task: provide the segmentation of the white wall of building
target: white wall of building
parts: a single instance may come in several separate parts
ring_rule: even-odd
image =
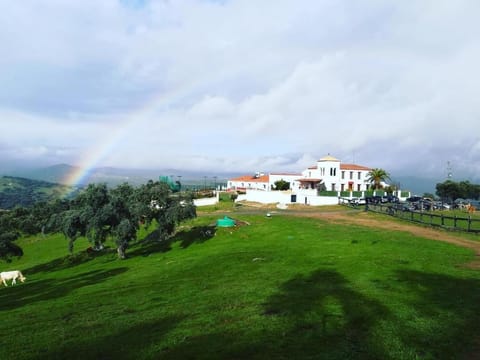
[[[194,199],[193,201],[195,206],[199,207],[203,206],[214,205],[218,203],[219,201],[219,192],[217,191],[215,196],[214,197],[204,198]]]
[[[265,204],[277,204],[275,203],[290,204],[294,203],[314,206],[329,205],[336,205],[344,201],[340,198],[340,192],[337,193],[337,196],[319,196],[316,194],[316,190],[303,190],[299,192],[289,191],[273,191],[267,192],[255,190],[247,190],[246,194],[239,195],[236,201],[250,201]],[[407,198],[400,198],[401,191],[399,191],[394,193],[399,197],[402,202]],[[295,201],[292,203],[292,194]],[[352,193],[347,198],[352,198]],[[365,193],[362,193],[362,197],[364,197]]]
[[[291,191],[269,191],[269,192],[254,190],[247,190],[245,195],[239,195],[236,201],[248,200],[249,201],[256,202],[264,204],[281,203],[291,203]]]

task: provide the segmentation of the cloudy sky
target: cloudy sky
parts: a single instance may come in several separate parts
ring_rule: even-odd
[[[5,169],[18,165],[39,166],[61,163],[85,166],[111,166],[127,168],[170,168],[218,171],[300,171],[328,153],[344,161],[385,169],[391,173],[421,176],[446,176],[448,161],[457,177],[476,178],[480,172],[480,21],[480,2],[472,0],[391,1],[383,0],[90,0],[0,0],[0,165]]]

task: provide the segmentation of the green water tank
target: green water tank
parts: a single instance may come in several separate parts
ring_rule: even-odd
[[[225,215],[223,219],[218,219],[217,222],[217,226],[220,227],[231,227],[235,226],[235,221],[232,219],[226,216]]]

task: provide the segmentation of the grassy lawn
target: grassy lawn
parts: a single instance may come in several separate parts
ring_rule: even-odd
[[[220,215],[208,212],[181,227],[172,242],[148,246],[137,244],[128,250],[128,260],[117,260],[113,248],[105,254],[93,257],[82,251],[89,245],[85,240],[77,240],[75,257],[66,257],[67,242],[61,235],[21,239],[25,257],[10,264],[2,264],[0,269],[21,269],[28,279],[24,284],[0,289],[1,336],[0,359],[312,359],[447,359],[467,357],[478,350],[480,323],[480,271],[461,267],[475,257],[470,250],[400,232],[327,222],[323,220],[288,216],[282,212],[269,218],[261,214],[230,214],[235,218],[249,223],[235,228],[218,228],[214,236],[205,235],[205,231]]]

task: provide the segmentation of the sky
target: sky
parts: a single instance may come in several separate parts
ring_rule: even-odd
[[[425,0],[411,1],[363,0],[101,0],[0,0],[0,166],[7,169],[23,166],[45,166],[63,163],[84,167],[107,166],[141,169],[171,168],[212,172],[301,171],[328,153],[344,162],[385,169],[390,174],[445,178],[449,169],[457,180],[480,178],[480,21],[480,1]]]

